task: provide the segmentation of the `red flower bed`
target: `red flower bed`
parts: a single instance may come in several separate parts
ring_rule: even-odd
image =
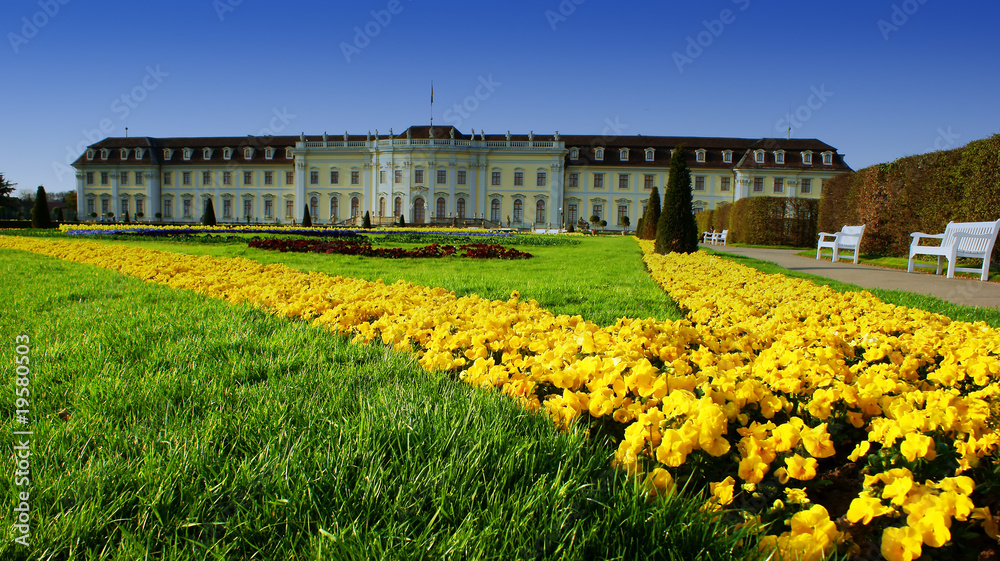
[[[437,258],[455,255],[462,257],[485,259],[523,259],[532,258],[531,254],[497,244],[470,243],[458,246],[435,244],[411,249],[395,248],[375,248],[366,240],[345,239],[327,240],[287,240],[272,238],[249,240],[248,247],[285,252],[307,252],[333,254],[356,255],[391,258]]]

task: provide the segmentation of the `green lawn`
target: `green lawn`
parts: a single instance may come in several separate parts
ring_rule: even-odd
[[[578,434],[560,433],[545,417],[529,414],[507,398],[424,372],[412,357],[377,346],[355,346],[323,329],[98,269],[22,252],[0,250],[2,316],[0,360],[12,365],[17,334],[31,337],[31,548],[12,542],[10,500],[3,515],[9,536],[0,544],[0,559],[478,559],[750,559],[756,555],[732,528],[699,515],[700,500],[649,500],[635,482],[610,466],[611,450]],[[536,269],[517,269],[522,263],[477,264],[436,265],[450,281],[476,291],[476,269],[492,271],[491,289],[503,295]],[[348,259],[322,263],[320,267],[380,274],[392,269],[432,281],[433,267],[397,262],[364,265]],[[0,384],[3,411],[14,410],[13,383]],[[0,475],[0,489],[14,489],[14,471],[8,459]],[[625,245],[599,242],[594,251],[603,258],[618,254]],[[295,256],[248,252],[257,258],[281,261]],[[536,282],[530,285],[541,296],[559,290]],[[297,266],[308,267],[320,256],[304,256]],[[540,264],[572,262],[540,255]],[[599,283],[609,283],[613,272],[598,273]],[[592,267],[598,260],[574,256]]]

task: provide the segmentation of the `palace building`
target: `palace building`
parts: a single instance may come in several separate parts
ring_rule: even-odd
[[[643,213],[652,187],[665,187],[672,150],[683,148],[691,171],[695,212],[710,209],[747,197],[764,196],[819,198],[826,180],[850,169],[836,149],[816,139],[753,139],[702,137],[558,135],[462,133],[453,127],[413,126],[398,134],[375,135],[170,138],[133,137],[107,138],[91,146],[75,162],[80,219],[109,216],[177,223],[199,222],[206,203],[211,198],[219,223],[289,223],[301,221],[307,206],[314,224],[358,224],[367,210],[375,224],[397,221],[401,214],[409,224],[474,224],[526,227],[561,227],[596,215],[615,228],[627,217],[634,226]]]

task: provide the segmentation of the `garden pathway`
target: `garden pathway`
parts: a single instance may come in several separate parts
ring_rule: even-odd
[[[1000,282],[983,282],[977,279],[961,278],[948,279],[943,275],[934,275],[930,268],[911,273],[901,270],[865,265],[855,265],[849,262],[841,261],[835,264],[830,261],[796,255],[800,250],[770,249],[707,245],[702,247],[771,262],[787,269],[829,278],[867,288],[877,288],[903,291],[933,296],[958,304],[976,307],[1000,308]]]

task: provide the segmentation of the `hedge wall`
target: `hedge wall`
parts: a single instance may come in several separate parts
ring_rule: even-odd
[[[866,225],[861,252],[883,255],[907,256],[912,232],[941,233],[949,221],[990,221],[1000,219],[1000,134],[975,141],[962,148],[917,155],[843,174],[827,182],[821,196],[819,225],[820,231],[835,232],[845,225]],[[995,246],[993,260],[1000,261],[1000,246]]]
[[[737,200],[729,211],[730,216],[729,237],[733,242],[756,245],[782,245],[800,247],[816,247],[818,228],[819,200],[777,197],[753,197]]]

